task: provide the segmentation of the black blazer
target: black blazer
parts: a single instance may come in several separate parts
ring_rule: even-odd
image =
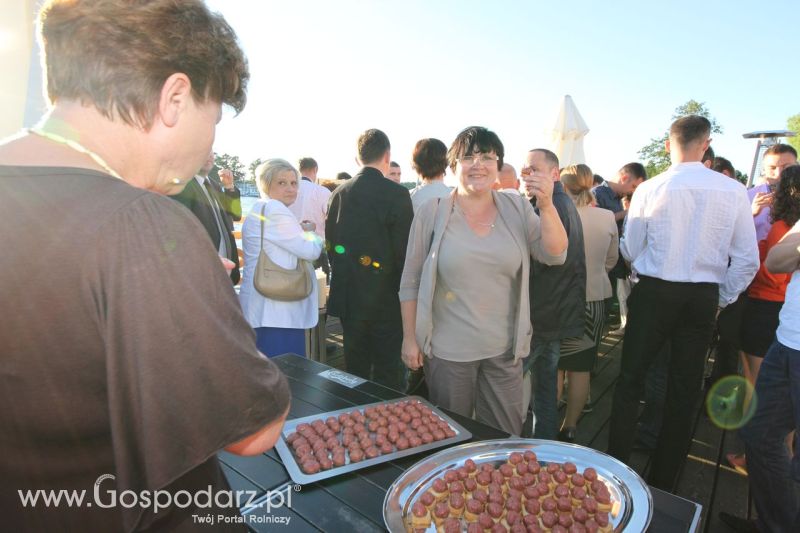
[[[328,305],[328,313],[334,316],[357,320],[388,320],[401,318],[398,293],[401,275],[404,264],[408,237],[413,214],[413,209],[408,190],[383,176],[379,170],[365,166],[359,173],[336,189],[331,196],[326,222],[326,243],[332,274]]]
[[[223,191],[220,187],[212,186],[214,195],[222,210],[218,215],[225,229],[224,235],[220,234],[213,211],[215,207],[210,204],[203,190],[203,186],[198,183],[196,179],[192,178],[181,193],[170,197],[187,207],[197,218],[201,222],[210,238],[215,249],[219,248],[220,238],[225,238],[228,252],[228,259],[234,262],[236,266],[231,272],[231,278],[234,284],[240,280],[240,267],[236,244],[232,232],[234,228],[232,220],[241,220],[241,208],[240,193],[238,189],[231,191]]]

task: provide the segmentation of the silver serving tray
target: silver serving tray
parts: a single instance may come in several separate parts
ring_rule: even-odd
[[[487,462],[505,463],[512,452],[535,451],[541,464],[572,461],[580,471],[590,466],[596,469],[599,478],[608,486],[612,501],[612,509],[609,513],[609,521],[615,532],[641,532],[646,530],[652,517],[653,500],[649,488],[636,472],[613,457],[586,447],[546,440],[526,439],[503,439],[469,443],[441,451],[424,459],[412,467],[393,483],[387,492],[384,503],[384,519],[387,529],[393,533],[407,532],[409,527],[406,517],[410,515],[410,508],[420,494],[429,489],[435,478],[442,476],[447,469],[461,467],[469,457],[479,464]],[[436,526],[432,523],[427,531],[436,532]]]
[[[300,484],[307,484],[401,458],[469,440],[473,435],[436,407],[423,398],[416,396],[409,396],[396,399],[357,406],[317,414],[287,421],[284,426],[280,438],[276,444],[277,451],[287,471],[294,482]],[[401,401],[416,400],[429,408],[438,416],[448,423],[456,435],[452,437],[422,445],[417,447],[391,453],[354,463],[350,463],[348,453],[345,465],[310,475],[302,471],[285,439],[300,423],[307,423],[320,418],[324,419],[328,417],[358,410],[362,412],[367,408],[379,405],[390,405]]]

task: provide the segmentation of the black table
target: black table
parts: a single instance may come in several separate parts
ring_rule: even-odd
[[[246,524],[255,532],[280,531],[371,532],[385,531],[382,515],[384,497],[391,484],[407,469],[427,455],[422,453],[300,487],[292,482],[276,452],[272,450],[257,457],[241,457],[222,452],[219,457],[233,491],[248,491],[243,499],[242,513]],[[317,375],[331,367],[294,355],[283,355],[272,359],[289,378],[292,395],[292,402],[289,419],[401,397],[400,393],[369,381],[352,388]],[[698,530],[701,506],[651,487],[654,501],[654,513],[649,532],[670,533]],[[451,417],[472,433],[474,441],[509,437],[505,432],[447,411]],[[253,495],[256,505],[247,505],[244,501]]]

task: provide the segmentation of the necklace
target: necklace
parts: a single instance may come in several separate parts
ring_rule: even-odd
[[[56,143],[64,145],[80,153],[88,156],[111,176],[120,180],[125,181],[122,177],[107,164],[103,158],[93,151],[85,147],[78,142],[40,128],[28,128],[27,132],[40,136]],[[173,178],[170,182],[175,185],[179,185],[185,181],[178,178]]]
[[[28,132],[40,136],[56,143],[61,144],[78,152],[89,156],[95,163],[101,167],[110,175],[120,180],[124,181],[122,177],[108,165],[102,157],[75,141],[54,133],[38,128],[29,128]]]
[[[454,202],[456,206],[463,216],[464,215],[470,222],[475,224],[479,226],[493,228],[495,227],[495,222],[491,222],[489,223],[476,220],[474,215],[468,213],[462,208],[458,202]]]

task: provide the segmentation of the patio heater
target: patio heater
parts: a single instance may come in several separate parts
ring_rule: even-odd
[[[758,139],[752,167],[748,177],[747,188],[752,187],[754,181],[759,167],[759,162],[764,151],[773,145],[778,143],[778,138],[791,137],[796,136],[796,132],[785,130],[768,130],[766,131],[759,131],[742,134],[744,139]]]

